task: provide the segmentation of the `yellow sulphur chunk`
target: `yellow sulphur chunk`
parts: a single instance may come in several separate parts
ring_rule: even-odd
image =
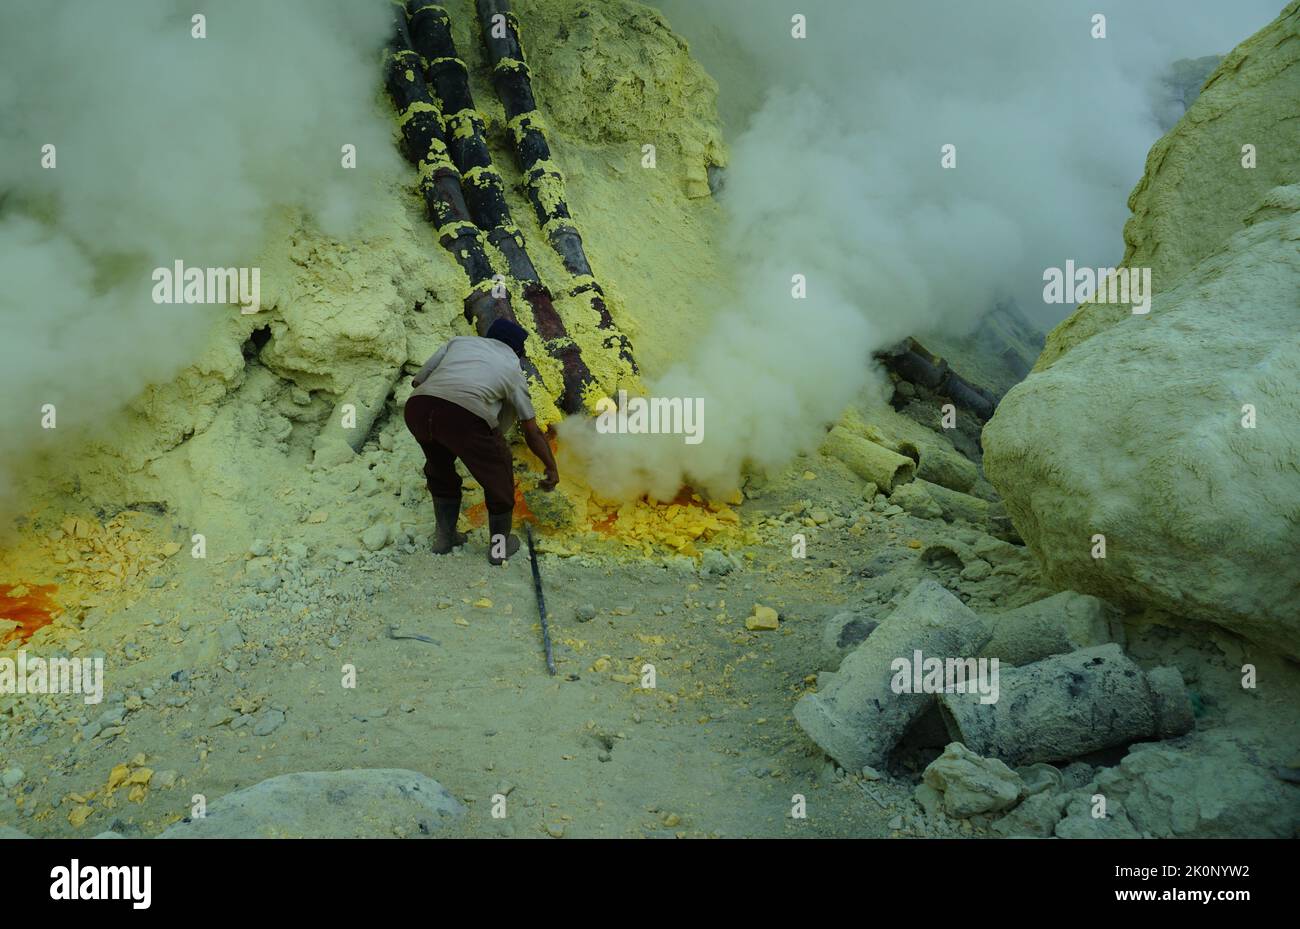
[[[116,789],[124,783],[126,783],[130,773],[129,767],[125,764],[117,764],[110,772],[109,778],[106,789],[110,792]]]
[[[746,628],[752,631],[771,631],[779,628],[779,620],[777,611],[769,607],[756,604],[752,615],[747,618],[745,622]]]

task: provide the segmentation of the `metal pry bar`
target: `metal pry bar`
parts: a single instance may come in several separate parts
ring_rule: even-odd
[[[525,522],[525,529],[528,546],[535,591],[539,614],[547,667],[549,674],[554,676],[557,672],[554,661],[542,584],[532,528],[531,524]]]

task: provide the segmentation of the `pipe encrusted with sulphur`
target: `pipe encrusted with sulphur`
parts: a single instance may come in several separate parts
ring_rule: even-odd
[[[630,341],[616,326],[605,303],[603,290],[595,279],[567,203],[563,176],[551,155],[544,124],[539,115],[520,38],[518,21],[506,0],[476,0],[481,26],[492,69],[493,81],[503,105],[519,168],[523,172],[526,192],[545,234],[573,278],[569,295],[575,297],[586,295],[604,348],[614,354],[618,361],[618,380],[630,383],[639,373]],[[602,384],[611,395],[616,384]]]
[[[446,143],[451,160],[460,173],[465,202],[473,221],[486,232],[487,240],[503,255],[513,277],[521,284],[524,298],[532,309],[536,332],[548,354],[559,362],[563,387],[558,403],[565,413],[579,412],[595,381],[577,345],[569,335],[529,255],[522,231],[513,223],[500,174],[493,165],[484,134],[485,122],[475,107],[468,80],[468,67],[458,55],[451,30],[451,18],[443,6],[410,2],[406,8],[410,11],[409,30],[412,46],[425,62],[425,79],[441,106],[447,132]]]
[[[399,146],[404,156],[418,167],[418,189],[425,201],[427,214],[438,230],[440,244],[452,254],[468,276],[471,290],[464,301],[464,314],[482,336],[498,317],[517,322],[508,291],[502,292],[481,231],[471,218],[463,192],[461,175],[449,156],[444,119],[428,89],[420,56],[412,48],[404,2],[394,0],[394,34],[386,53],[386,88],[398,114]],[[531,359],[524,364],[527,375],[550,397],[560,392],[550,390]]]

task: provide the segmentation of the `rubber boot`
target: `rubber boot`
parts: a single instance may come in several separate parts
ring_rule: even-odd
[[[433,554],[445,554],[451,552],[453,548],[464,544],[467,540],[467,535],[455,531],[460,512],[461,498],[433,498],[436,526],[432,549]]]
[[[505,559],[517,552],[520,547],[520,541],[517,536],[511,534],[513,515],[512,511],[496,515],[490,514],[488,519],[489,535],[488,560],[493,565],[500,565],[504,563]],[[499,546],[500,540],[504,535],[506,542],[504,558],[494,557],[500,550]]]

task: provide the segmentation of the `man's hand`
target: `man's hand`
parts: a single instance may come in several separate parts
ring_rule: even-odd
[[[546,469],[545,478],[537,485],[548,492],[554,489],[559,479],[557,466],[553,454],[545,437],[536,423],[536,419],[528,419],[520,423],[528,447],[542,462]]]

